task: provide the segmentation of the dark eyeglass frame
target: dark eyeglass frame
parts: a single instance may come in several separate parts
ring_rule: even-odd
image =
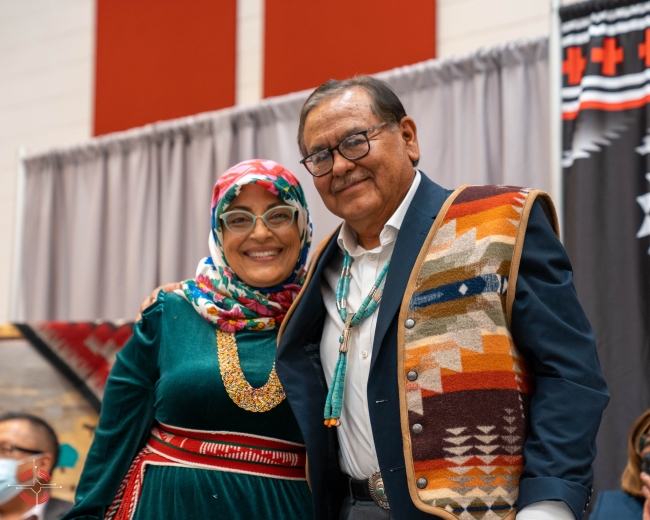
[[[9,444],[4,445],[0,444],[0,454],[7,452],[12,455],[14,451],[21,451],[25,453],[34,455],[43,453],[43,450],[35,450],[23,448],[15,445]]]
[[[342,156],[348,160],[358,160],[366,156],[370,151],[370,140],[367,134],[389,124],[386,122],[382,122],[363,131],[352,134],[344,138],[335,146],[331,148],[317,151],[302,159],[300,162],[312,176],[318,178],[327,175],[332,171],[334,164],[334,151],[338,151]],[[368,147],[367,151],[359,157],[349,157],[339,148],[344,141],[360,135],[363,135],[367,143]],[[323,153],[324,152],[329,152],[332,162],[332,166],[327,172],[317,175],[313,173],[307,165],[307,162],[315,155]]]
[[[280,231],[289,228],[294,223],[298,209],[297,207],[286,205],[279,206],[275,206],[269,209],[262,215],[257,216],[246,210],[235,210],[222,213],[219,218],[228,231],[234,234],[243,235],[252,232],[255,228],[258,218],[261,218],[267,228],[271,231]],[[225,217],[235,213],[244,213],[252,217],[252,224],[249,230],[243,231],[233,231],[228,225]],[[279,228],[270,227],[267,218],[268,213],[279,209],[289,209],[292,213],[292,219],[287,225]]]

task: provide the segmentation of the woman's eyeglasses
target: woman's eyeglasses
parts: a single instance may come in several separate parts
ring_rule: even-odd
[[[332,170],[334,163],[334,157],[333,152],[338,151],[345,158],[349,160],[357,160],[366,156],[370,150],[370,142],[367,134],[373,132],[386,125],[386,121],[365,130],[347,137],[341,141],[334,147],[316,152],[308,156],[300,161],[306,168],[313,177],[320,177],[326,175]]]
[[[278,206],[268,210],[262,215],[256,216],[249,212],[244,210],[236,210],[223,213],[220,218],[230,232],[236,234],[245,234],[251,232],[254,228],[258,218],[261,218],[268,229],[275,231],[285,229],[291,226],[294,221],[297,208],[290,206]]]

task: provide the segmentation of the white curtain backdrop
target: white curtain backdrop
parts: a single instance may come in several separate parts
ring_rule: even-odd
[[[19,210],[17,282],[11,312],[13,321],[118,319],[135,317],[141,300],[158,284],[192,277],[199,259],[207,254],[211,187],[222,172],[239,161],[254,158],[270,158],[284,165],[301,178],[314,221],[314,244],[319,243],[339,222],[322,204],[306,170],[302,169],[296,138],[299,111],[309,91],[265,100],[254,106],[232,108],[107,135],[76,146],[27,157],[23,166],[24,202]],[[417,124],[421,154],[420,169],[443,187],[454,188],[461,184],[514,184],[550,190],[549,94],[548,43],[546,38],[515,42],[459,58],[432,60],[378,74],[392,86]]]

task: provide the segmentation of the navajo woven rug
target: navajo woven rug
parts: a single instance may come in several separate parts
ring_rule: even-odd
[[[105,322],[42,322],[14,324],[27,340],[62,373],[91,404],[98,412],[109,372],[114,362],[116,353],[122,348],[132,334],[133,323]]]

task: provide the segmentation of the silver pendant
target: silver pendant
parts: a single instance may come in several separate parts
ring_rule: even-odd
[[[370,476],[368,480],[369,490],[372,498],[376,504],[384,509],[390,509],[383,481],[379,469]]]
[[[346,354],[348,350],[348,344],[351,331],[351,327],[350,323],[355,314],[352,313],[348,313],[345,323],[345,327],[341,335],[339,352]]]

